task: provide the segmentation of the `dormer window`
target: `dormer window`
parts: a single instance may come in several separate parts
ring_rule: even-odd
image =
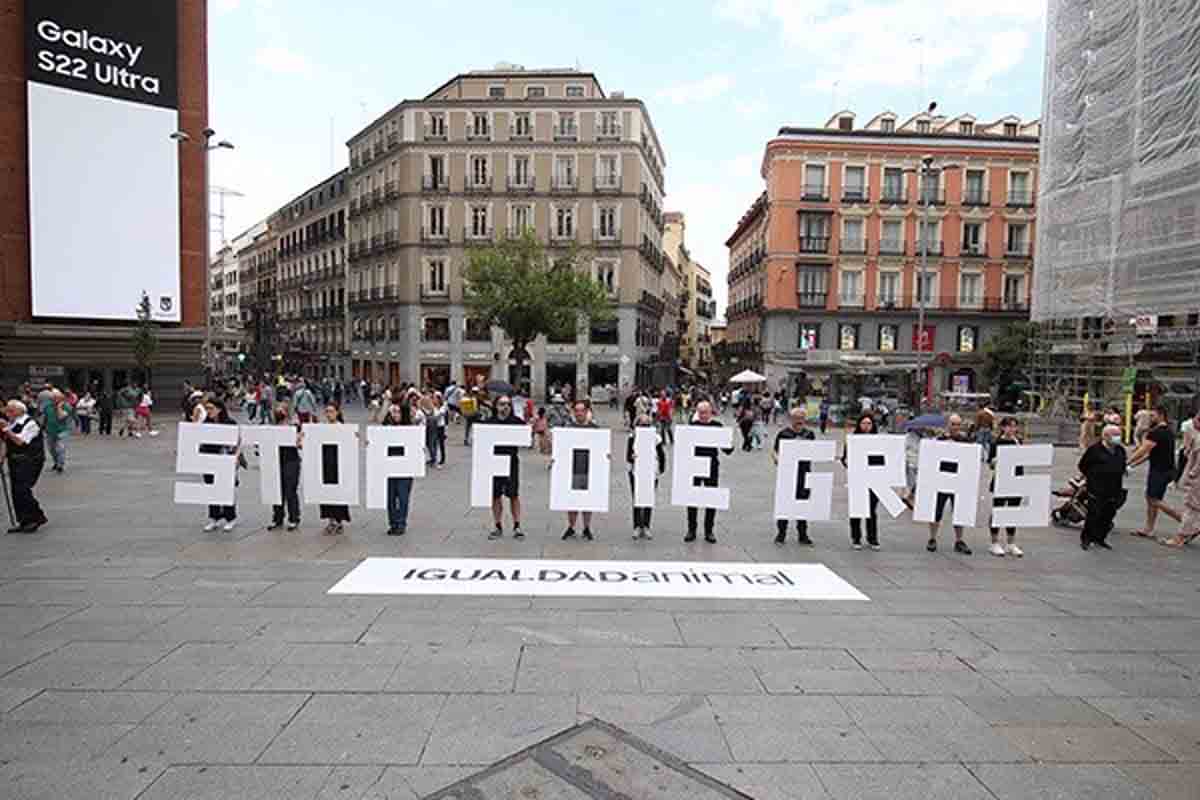
[[[894,133],[895,129],[895,120],[891,118],[885,118],[880,121],[880,131],[886,133]]]
[[[1018,134],[1018,127],[1017,123],[1004,123],[1004,135],[1010,137],[1016,137]]]
[[[844,131],[849,131],[853,129],[853,118],[848,116],[838,117],[838,129]]]
[[[974,123],[969,121],[962,121],[959,125],[959,133],[965,135],[973,135],[974,131]]]
[[[920,134],[929,134],[931,129],[931,124],[929,120],[920,120],[916,122],[916,131]]]

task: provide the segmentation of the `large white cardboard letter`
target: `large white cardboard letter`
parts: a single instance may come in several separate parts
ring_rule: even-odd
[[[257,445],[259,453],[260,481],[260,494],[262,504],[277,505],[283,504],[280,473],[280,448],[287,446],[295,448],[297,444],[297,430],[290,426],[263,426],[251,425],[246,427],[243,433],[243,443],[247,445]]]
[[[302,468],[305,504],[359,505],[359,464],[358,429],[355,425],[314,423],[303,426]],[[323,458],[326,446],[336,446],[336,454],[338,482],[329,484],[323,481]]]
[[[805,475],[803,497],[797,497],[799,462],[826,463],[834,461],[836,444],[832,441],[812,441],[793,439],[780,442],[778,467],[776,477],[774,519],[822,521],[831,519],[833,473],[808,471]]]
[[[1016,475],[1018,467],[1049,467],[1053,461],[1053,446],[1048,444],[1002,446],[997,449],[994,498],[1021,498],[1021,506],[994,507],[992,514],[992,525],[996,527],[1042,527],[1049,524],[1051,495],[1051,476],[1047,474]]]
[[[643,427],[635,428],[634,452],[635,458],[633,466],[634,490],[634,506],[638,508],[654,508],[656,499],[655,480],[658,467],[657,451],[658,433],[653,427]]]
[[[509,475],[509,456],[495,454],[495,446],[506,446],[529,447],[532,440],[532,429],[526,425],[505,425],[479,424],[472,427],[473,440],[471,484],[471,507],[486,508],[491,506],[492,496],[492,478]]]
[[[412,477],[424,477],[426,473],[426,462],[424,450],[425,426],[367,426],[366,431],[367,438],[366,477],[366,507],[370,509],[387,508],[387,487],[389,478]]]
[[[728,449],[732,447],[732,428],[712,426],[686,425],[675,427],[675,442],[673,450],[671,503],[676,506],[690,506],[725,510],[729,508],[730,493],[728,488],[694,486],[694,478],[709,479],[713,465],[707,456],[696,456],[696,447]]]
[[[905,485],[905,439],[904,435],[878,434],[853,434],[847,436],[847,469],[849,516],[853,518],[869,518],[869,492],[874,491],[880,502],[892,517],[897,517],[906,508],[893,487]]]
[[[181,422],[178,427],[176,472],[180,474],[214,475],[213,484],[182,482],[176,481],[174,487],[174,498],[176,504],[233,505],[235,501],[236,456],[232,454],[218,454],[200,453],[199,448],[201,444],[235,446],[238,442],[238,427],[233,425],[213,425],[198,423]]]
[[[919,453],[917,495],[913,516],[914,521],[934,522],[937,494],[949,494],[953,496],[953,525],[972,527],[976,521],[981,470],[980,445],[927,439],[922,441]]]
[[[606,429],[558,428],[553,431],[549,510],[607,512],[609,508],[609,473],[611,449],[611,431]]]

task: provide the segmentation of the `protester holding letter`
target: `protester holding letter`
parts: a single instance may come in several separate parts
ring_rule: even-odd
[[[633,523],[634,531],[632,539],[637,540],[642,539],[649,540],[653,539],[651,529],[652,507],[639,507],[635,504],[633,508]],[[626,457],[632,494],[634,488],[634,466],[636,461],[635,442],[637,428],[651,428],[653,423],[649,415],[645,414],[636,419],[635,424],[634,435],[630,435],[627,440]],[[661,434],[655,432],[655,439],[656,443],[655,448],[657,467],[655,483],[657,487],[657,476],[665,472],[666,456]]]
[[[1090,446],[1083,454],[1077,466],[1087,481],[1088,504],[1086,517],[1081,537],[1081,549],[1088,550],[1092,544],[1105,549],[1112,549],[1106,540],[1116,514],[1124,500],[1123,480],[1127,467],[1126,452],[1122,444],[1122,433],[1119,426],[1110,425],[1103,427],[1100,441]]]
[[[509,474],[505,476],[497,476],[493,478],[492,494],[492,512],[495,526],[488,539],[500,539],[503,535],[503,498],[508,497],[513,525],[513,537],[519,540],[525,538],[520,526],[521,516],[521,503],[519,495],[519,449],[515,446],[496,446],[495,454],[509,457]],[[525,423],[513,413],[512,400],[510,396],[501,396],[495,402],[495,415],[486,423],[476,424],[507,425],[524,425]]]
[[[28,414],[28,406],[16,399],[7,401],[4,410],[4,420],[0,422],[0,450],[4,451],[12,493],[13,510],[16,518],[14,526],[8,529],[8,533],[34,533],[48,521],[32,491],[44,467],[45,459],[44,438],[40,426]]]
[[[567,516],[567,527],[561,538],[565,541],[572,538],[576,535],[576,524],[581,513],[583,523],[582,538],[587,541],[592,541],[594,537],[591,529],[592,511],[586,511],[580,512],[572,510],[566,512]],[[572,407],[572,416],[567,427],[572,428],[598,428],[591,419],[591,413],[586,402],[577,399]],[[588,474],[586,464],[578,462],[572,463],[572,484],[581,479],[586,482]]]
[[[778,466],[780,441],[797,439],[815,441],[815,433],[807,427],[806,410],[798,405],[790,410],[790,426],[782,429],[775,438],[772,453],[772,462]],[[815,546],[808,534],[808,520],[796,519],[797,542],[802,545]],[[811,461],[799,461],[797,469],[797,491],[806,485],[806,475],[811,471]],[[788,525],[788,519],[776,519],[777,534],[774,540],[776,544],[785,544]]]
[[[209,532],[214,530],[223,523],[223,530],[231,531],[236,527],[237,512],[236,505],[222,506],[211,504],[208,508],[208,522],[204,527],[204,531]],[[236,425],[235,420],[228,414],[224,402],[208,394],[204,402],[206,413],[205,424],[215,424]],[[209,454],[220,454],[235,455],[239,452],[237,446],[227,446],[212,444],[201,444],[198,452]],[[215,479],[213,475],[207,474],[202,477],[205,484],[213,484]]]
[[[943,514],[948,505],[952,510],[955,502],[952,494],[939,492],[936,499],[935,521],[929,524],[929,538],[926,549],[930,552],[936,552],[938,546],[937,537]],[[951,414],[947,419],[947,428],[938,438],[939,440],[966,443],[973,443],[973,439],[963,431],[963,425],[961,417],[956,414]],[[962,526],[954,525],[955,542],[954,547],[955,552],[964,555],[971,555],[972,551],[963,539],[964,530]]]
[[[342,504],[319,504],[319,511],[320,517],[327,521],[324,533],[334,535],[344,533],[344,523],[351,521],[349,506]],[[321,466],[323,483],[331,484],[338,484],[338,460],[336,456],[336,446],[328,445],[323,449]],[[329,404],[324,408],[325,424],[344,424],[344,418],[339,408],[333,404]]]
[[[719,453],[717,447],[698,447],[695,452],[698,457],[710,459],[710,472],[707,478],[698,477],[694,479],[694,486],[716,488],[719,484]],[[707,400],[697,404],[695,419],[690,424],[700,426],[723,427],[721,422],[714,418],[712,406]],[[684,538],[684,542],[693,542],[697,537],[698,508],[694,506],[687,506],[687,532]],[[716,508],[705,508],[704,517],[705,540],[709,543],[716,543],[716,539],[714,531]],[[726,455],[733,454],[733,447],[723,449]]]
[[[296,446],[285,446],[280,449],[279,462],[282,498],[283,502],[272,507],[273,514],[271,524],[267,526],[267,530],[275,530],[284,526],[285,506],[287,513],[287,531],[295,530],[300,526],[301,516],[299,494],[299,486],[301,474],[301,459],[300,455],[301,439],[301,426],[297,424]],[[274,412],[274,421],[276,425],[288,425],[288,413],[285,407],[277,407]]]
[[[991,442],[988,454],[988,463],[995,469],[998,448],[1003,446],[1022,445],[1018,432],[1018,420],[1013,417],[1005,417],[1000,423],[1000,436]],[[990,551],[992,555],[1002,557],[1006,555],[1020,558],[1025,554],[1015,543],[1016,527],[1006,527],[1007,545],[1001,544],[998,527],[992,526],[990,530],[991,540]],[[1020,498],[1012,497],[997,497],[993,496],[993,507],[1020,506]],[[995,490],[995,478],[994,473],[988,490],[994,494]],[[1020,476],[1024,474],[1023,467],[1017,466],[1015,475]]]
[[[872,489],[869,493],[869,515],[866,519],[866,532],[867,544],[873,552],[881,549],[878,537],[878,525],[877,510],[879,502],[879,497]],[[852,435],[870,435],[878,433],[873,416],[870,412],[861,415],[853,430]],[[852,550],[863,550],[862,537],[862,520],[856,517],[851,517],[849,521]],[[846,466],[847,450],[843,449],[842,464]]]
[[[412,477],[389,477],[387,485],[388,536],[401,536],[406,532],[410,498],[414,480]],[[385,426],[424,426],[426,422],[423,412],[415,408],[413,403],[394,402],[390,406],[381,424]]]

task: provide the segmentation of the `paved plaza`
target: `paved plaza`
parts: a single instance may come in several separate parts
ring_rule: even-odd
[[[533,453],[522,458],[526,540],[487,541],[488,513],[467,508],[469,458],[460,427],[452,428],[448,467],[417,482],[407,536],[386,537],[384,512],[355,508],[345,536],[324,536],[313,506],[297,532],[265,531],[270,509],[259,505],[257,473],[242,473],[237,530],[203,533],[204,508],[173,506],[174,428],[153,439],[73,440],[67,475],[44,474],[37,491],[52,523],[35,535],[0,538],[0,798],[191,800],[218,798],[358,799],[655,797],[852,798],[1200,798],[1200,551],[1176,552],[1126,534],[1143,522],[1144,468],[1134,472],[1111,552],[1080,551],[1077,530],[1021,530],[1023,560],[988,556],[986,528],[969,531],[974,556],[955,555],[948,526],[938,554],[925,553],[926,527],[907,518],[881,521],[882,552],[851,551],[846,523],[812,523],[815,548],[773,544],[773,470],[766,450],[725,458],[721,478],[733,491],[733,511],[718,514],[717,544],[683,544],[684,510],[657,508],[652,542],[632,542],[622,431],[613,452],[614,512],[597,518],[595,542],[562,542],[563,514],[547,512],[548,473]],[[367,556],[822,562],[870,598],[870,602],[541,597],[331,596],[325,592]],[[1071,474],[1076,452],[1061,447],[1053,467],[1057,487]],[[833,515],[845,520],[846,498],[839,466]]]

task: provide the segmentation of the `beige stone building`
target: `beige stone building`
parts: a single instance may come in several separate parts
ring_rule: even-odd
[[[438,385],[490,377],[529,381],[538,398],[550,384],[631,386],[648,379],[659,362],[664,302],[662,235],[665,156],[643,102],[616,92],[607,95],[594,74],[575,70],[527,70],[512,64],[457,75],[421,99],[402,101],[349,139],[349,234],[352,371],[356,375],[387,382],[416,381]],[[529,228],[556,253],[577,247],[581,266],[609,288],[617,316],[567,341],[538,341],[531,346],[525,376],[514,375],[511,345],[500,332],[470,320],[463,303],[463,272],[468,247],[518,235]]]
[[[706,377],[712,362],[711,338],[708,328],[715,316],[716,304],[714,299],[710,271],[692,258],[686,246],[686,222],[682,212],[667,212],[665,216],[664,237],[664,250],[671,255],[679,269],[681,285],[679,308],[681,313],[677,327],[680,338],[679,358],[683,366],[698,376],[702,372]]]
[[[249,239],[237,252],[240,289],[240,310],[242,322],[242,352],[247,355],[242,367],[257,372],[268,370],[279,362],[275,357],[279,352],[277,332],[275,283],[278,264],[278,234],[270,218],[255,226]]]

